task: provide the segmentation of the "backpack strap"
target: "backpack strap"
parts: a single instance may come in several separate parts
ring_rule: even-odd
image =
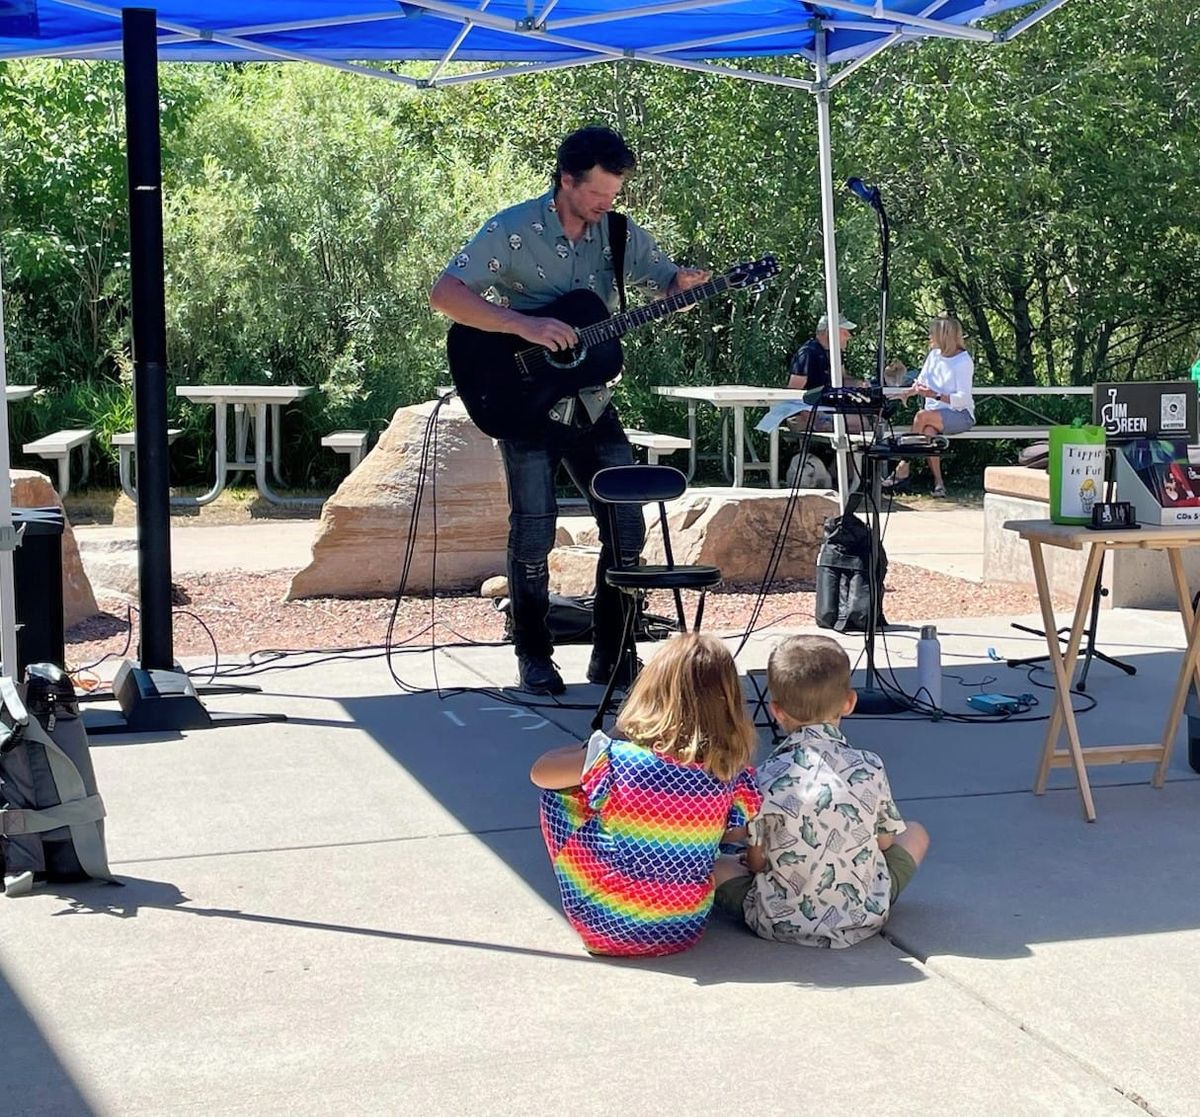
[[[628,232],[628,219],[624,214],[609,210],[607,215],[609,242],[612,253],[615,281],[619,299],[619,309],[623,314],[626,309],[625,274],[625,260]]]

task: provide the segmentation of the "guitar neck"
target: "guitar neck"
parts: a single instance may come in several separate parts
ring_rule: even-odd
[[[636,327],[647,324],[684,308],[692,306],[720,294],[729,288],[729,279],[723,275],[682,292],[624,312],[584,328],[578,331],[581,346],[588,346],[617,339]]]

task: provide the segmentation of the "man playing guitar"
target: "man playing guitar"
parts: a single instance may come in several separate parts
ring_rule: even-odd
[[[614,311],[618,298],[608,215],[636,159],[619,134],[604,127],[587,127],[569,134],[559,147],[552,191],[498,213],[450,263],[431,289],[430,305],[456,322],[485,331],[515,335],[555,352],[573,349],[577,331],[565,321],[527,314],[574,290],[592,290]],[[561,463],[596,513],[589,483],[600,469],[632,463],[632,452],[606,386],[602,383],[566,395],[550,409],[544,433],[532,438],[501,438],[499,443],[506,472],[510,504],[507,573],[520,687],[533,694],[559,694],[566,688],[552,660],[553,646],[548,626],[548,556],[555,538],[557,510],[554,482]],[[617,592],[607,586],[604,576],[617,545],[624,560],[637,561],[644,539],[643,515],[637,506],[620,506],[617,541],[611,540],[607,515],[597,515],[602,548],[597,567],[593,647],[586,678],[604,684],[617,668],[619,682],[628,686],[636,665],[620,661],[622,612]],[[677,267],[633,221],[626,219],[625,282],[663,298],[708,282],[708,271]]]

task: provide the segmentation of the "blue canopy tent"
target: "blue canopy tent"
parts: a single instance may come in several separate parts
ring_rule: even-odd
[[[135,387],[138,422],[139,527],[144,667],[172,667],[165,394],[165,360],[155,61],[308,61],[424,89],[598,63],[631,61],[795,88],[816,97],[827,312],[836,321],[838,302],[830,125],[830,93],[868,60],[889,48],[932,37],[998,46],[1011,41],[1067,1],[1051,0],[1037,7],[1026,0],[827,0],[821,4],[793,0],[581,0],[404,0],[162,0],[153,10],[80,0],[0,0],[0,58],[124,59],[128,85]],[[0,484],[0,656],[6,668],[14,662],[10,487]],[[756,60],[782,56],[806,60],[809,77],[794,77],[756,68]],[[428,61],[428,73],[419,78],[362,65],[370,61]],[[842,419],[837,417],[838,479],[843,501],[848,490],[847,447]],[[829,335],[833,381],[841,383],[841,353],[836,329]],[[9,473],[6,420],[0,416],[0,470]],[[0,317],[0,383],[4,374],[3,322]],[[1001,30],[996,16],[1013,17]]]

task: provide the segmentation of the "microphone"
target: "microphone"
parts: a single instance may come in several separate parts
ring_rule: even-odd
[[[851,177],[846,182],[845,186],[863,202],[876,209],[881,208],[881,196],[878,187],[868,187],[859,177]]]

